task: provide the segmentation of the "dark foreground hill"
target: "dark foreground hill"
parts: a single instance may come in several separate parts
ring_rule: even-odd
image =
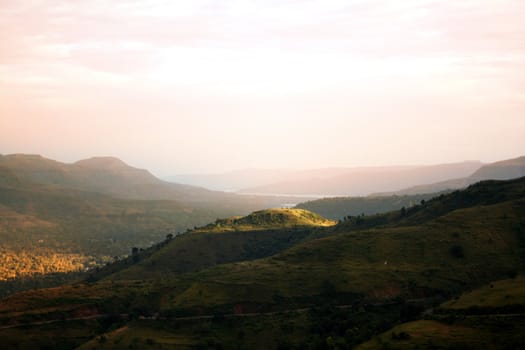
[[[511,181],[488,181],[434,199],[407,210],[357,218],[332,226],[320,225],[316,219],[306,225],[289,223],[293,216],[269,212],[245,220],[238,218],[213,224],[165,241],[91,274],[84,282],[55,288],[23,292],[11,296],[0,303],[0,335],[6,348],[32,348],[36,347],[97,349],[144,348],[257,348],[261,349],[294,348],[347,349],[366,341],[401,323],[419,319],[422,312],[462,293],[498,280],[522,274],[525,268],[525,177]],[[519,339],[512,338],[497,348],[519,347]],[[263,228],[243,230],[238,224],[246,222]],[[517,322],[513,334],[524,333],[522,323]],[[278,221],[286,228],[278,229],[273,225]]]
[[[521,349],[525,347],[525,335],[523,331],[525,327],[525,280],[522,276],[513,278],[496,281],[462,295],[441,305],[423,319],[401,324],[360,345],[358,349],[362,350],[371,349],[420,349],[424,348],[463,349]]]

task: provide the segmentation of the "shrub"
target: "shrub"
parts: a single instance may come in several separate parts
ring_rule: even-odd
[[[464,251],[462,246],[458,245],[453,245],[450,249],[450,254],[455,258],[464,258]]]

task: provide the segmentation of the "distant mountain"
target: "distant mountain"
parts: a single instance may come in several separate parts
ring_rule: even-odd
[[[224,173],[210,174],[198,174],[176,175],[165,178],[166,180],[195,186],[199,186],[215,190],[228,191],[236,191],[242,188],[258,186],[282,180],[288,178],[294,172],[289,170],[251,169],[244,169]]]
[[[428,166],[378,167],[356,168],[340,170],[332,176],[317,176],[313,173],[303,173],[302,177],[257,187],[245,188],[239,192],[246,193],[257,193],[268,194],[272,193],[283,194],[306,195],[305,194],[331,196],[364,196],[375,192],[394,191],[411,186],[420,185],[452,179],[467,176],[479,169],[483,165],[478,161],[468,161],[468,162],[434,165]]]
[[[487,179],[504,180],[516,178],[520,177],[525,176],[525,156],[517,158],[495,162],[484,166],[479,169],[470,176],[468,177],[474,182]]]
[[[479,181],[492,179],[497,180],[506,180],[525,176],[525,156],[517,158],[495,162],[483,166],[470,175],[466,177],[422,185],[409,187],[405,189],[398,191],[386,193],[380,193],[376,195],[409,195],[429,193],[433,193],[443,191],[461,189]]]
[[[301,170],[279,169],[245,169],[222,173],[212,174],[197,174],[179,175],[167,177],[166,180],[196,186],[200,186],[211,189],[225,191],[238,191],[244,188],[251,188],[294,179],[306,180],[312,178],[324,179],[336,176],[352,171],[352,168],[319,168],[321,169]]]
[[[189,201],[203,201],[217,196],[219,194],[201,188],[165,182],[155,177],[146,170],[132,167],[117,158],[109,157],[97,157],[79,161],[72,164],[68,164],[45,158],[39,155],[12,154],[14,155],[0,156],[0,166],[9,170],[20,179],[38,184],[107,194],[120,198],[158,200],[163,199]]]
[[[193,206],[207,207],[220,206],[224,208],[229,207],[240,214],[245,214],[254,210],[281,206],[287,203],[294,203],[295,199],[291,198],[271,196],[249,196],[210,190],[200,187],[168,182],[157,178],[148,171],[130,166],[121,160],[113,157],[96,157],[79,161],[69,164],[45,158],[39,155],[13,154],[0,157],[0,184],[9,182],[10,184],[21,183],[37,184],[56,189],[76,190],[101,193],[113,197],[123,199],[156,200],[173,200],[183,203],[189,203]]]

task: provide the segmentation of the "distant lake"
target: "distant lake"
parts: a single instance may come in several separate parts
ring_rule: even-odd
[[[253,193],[233,192],[239,195],[265,196],[287,197],[292,198],[300,198],[313,199],[328,198],[343,197],[347,197],[350,195],[346,195],[340,194],[342,195],[326,194],[297,194],[275,193]]]

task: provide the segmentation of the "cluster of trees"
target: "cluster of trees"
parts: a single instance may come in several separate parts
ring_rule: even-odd
[[[3,250],[0,255],[0,281],[9,279],[56,273],[71,272],[83,270],[97,263],[94,258],[80,254],[64,253],[57,253],[50,251],[28,252],[26,251],[16,252],[9,250]]]
[[[343,220],[349,215],[355,217],[361,214],[372,215],[401,209],[402,207],[409,208],[416,206],[419,203],[423,204],[430,199],[444,193],[433,193],[429,194],[405,195],[402,196],[394,195],[389,196],[355,197],[345,197],[327,198],[301,203],[295,207],[305,209],[312,211],[330,219]]]

